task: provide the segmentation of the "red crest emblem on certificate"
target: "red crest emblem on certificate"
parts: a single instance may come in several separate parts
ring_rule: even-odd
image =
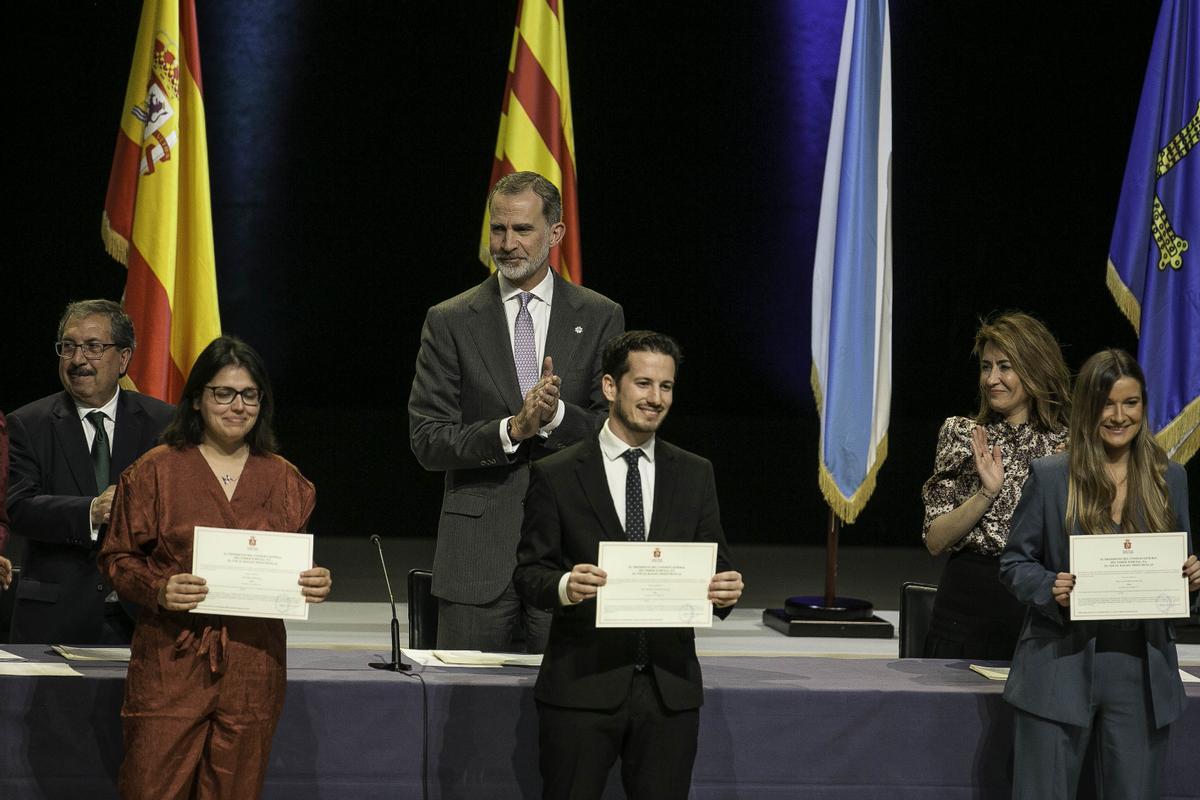
[[[1126,538],[1123,544],[1124,550],[1128,551],[1132,549],[1132,543],[1130,539]]]
[[[256,541],[256,537],[252,535],[249,539],[248,543],[249,547],[256,547],[257,542]]]
[[[661,550],[658,546],[653,551],[653,558],[657,559],[661,558]]]

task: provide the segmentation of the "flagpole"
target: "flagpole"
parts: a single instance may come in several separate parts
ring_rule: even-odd
[[[834,607],[836,598],[837,569],[838,559],[838,546],[840,527],[840,520],[830,506],[829,511],[829,519],[827,531],[826,551],[824,602],[826,607]]]

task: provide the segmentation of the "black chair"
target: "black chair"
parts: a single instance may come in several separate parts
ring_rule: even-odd
[[[432,572],[424,569],[411,569],[408,574],[407,587],[408,617],[409,630],[407,646],[411,649],[432,649],[436,646],[438,617],[437,600],[432,594]]]
[[[925,639],[931,623],[934,599],[937,589],[936,585],[917,582],[905,582],[902,586],[899,621],[899,658],[918,658],[922,655]]]
[[[0,643],[9,643],[11,639],[11,632],[15,624],[17,606],[16,602],[17,592],[20,580],[21,568],[14,565],[12,570],[11,583],[8,589],[0,591]]]

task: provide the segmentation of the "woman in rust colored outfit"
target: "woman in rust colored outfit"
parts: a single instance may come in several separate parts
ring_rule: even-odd
[[[304,530],[315,503],[315,489],[294,466],[276,454],[271,425],[273,402],[267,376],[259,354],[238,339],[223,336],[209,345],[195,361],[174,420],[163,435],[164,444],[149,451],[121,476],[99,562],[122,598],[142,607],[133,638],[122,716],[125,750],[118,787],[123,800],[185,798],[257,798],[261,791],[273,735],[283,704],[286,675],[286,634],[281,620],[187,613],[202,604],[207,590],[202,576],[191,575],[194,526],[295,532]],[[320,602],[330,593],[330,571],[314,566],[297,577],[307,602]]]

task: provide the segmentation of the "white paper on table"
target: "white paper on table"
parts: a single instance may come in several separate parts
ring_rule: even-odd
[[[1188,618],[1188,581],[1182,575],[1182,567],[1187,558],[1187,541],[1185,532],[1155,532],[1151,533],[1082,535],[1070,535],[1070,570],[1077,580],[1070,596],[1071,621],[1180,618]]]
[[[976,664],[970,664],[969,669],[977,673],[990,680],[999,681],[1006,681],[1009,676],[1010,667],[1001,667],[987,666]]]
[[[313,538],[311,534],[216,528],[196,526],[194,532],[192,574],[205,579],[208,590],[207,596],[191,613],[297,620],[308,620],[309,608],[298,582],[300,572],[312,567]]]
[[[597,565],[607,573],[606,585],[599,588],[597,595],[596,628],[712,627],[713,603],[708,597],[708,588],[716,568],[717,544],[712,542],[634,542],[600,541]]]
[[[1185,671],[1183,669],[1179,669],[1181,680],[1185,683],[1200,683],[1200,678]]]
[[[433,656],[443,665],[468,666],[540,666],[542,659],[541,654],[532,654],[504,653],[470,650],[439,650],[432,650]]]
[[[76,647],[61,645],[54,645],[50,648],[55,652],[68,660],[87,661],[119,661],[128,662],[131,657],[131,651],[129,647]]]
[[[482,669],[496,669],[503,666],[540,666],[542,656],[510,653],[489,653],[481,651],[464,651],[426,650],[402,648],[400,653],[412,663],[422,666],[434,666],[451,668]]]
[[[0,660],[21,660],[21,657],[15,654],[2,650],[0,650]]]
[[[13,662],[12,661],[0,662],[0,676],[34,676],[67,677],[82,677],[81,673],[72,668],[69,664],[60,662],[35,662],[21,661]]]

